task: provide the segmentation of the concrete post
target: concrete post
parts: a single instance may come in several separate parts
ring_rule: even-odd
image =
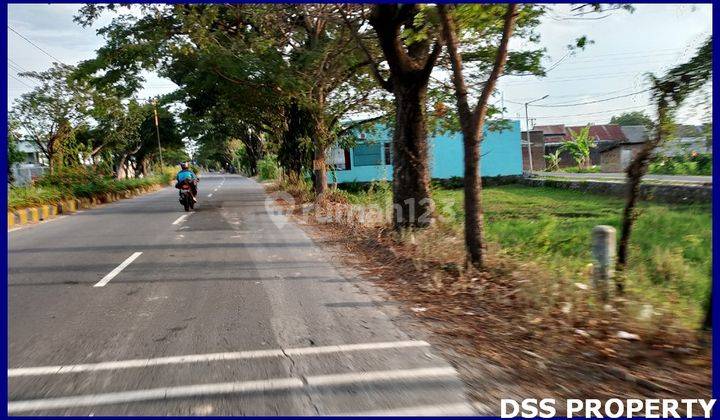
[[[594,261],[593,274],[593,285],[600,294],[602,299],[606,300],[608,297],[609,284],[612,280],[614,274],[614,270],[616,251],[616,230],[612,226],[602,225],[598,225],[592,229],[592,253]]]

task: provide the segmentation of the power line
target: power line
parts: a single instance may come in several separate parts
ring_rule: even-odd
[[[570,71],[595,70],[593,69],[608,68],[621,69],[639,66],[664,65],[670,65],[675,61],[673,60],[668,61],[666,58],[666,60],[656,61],[649,61],[627,62],[620,63],[614,64],[600,64],[587,66],[575,67],[568,64],[566,67],[555,72],[556,76],[561,70],[564,73]],[[573,76],[573,74],[566,74],[566,76]]]
[[[28,70],[21,66],[16,62],[13,60],[9,58],[8,57],[8,61],[14,66],[25,72],[29,72]]]
[[[34,87],[26,83],[22,80],[16,77],[11,74],[8,73],[8,76],[14,79],[24,85],[28,87],[29,88],[34,89]]]
[[[560,107],[577,106],[598,103],[616,99],[623,98],[636,95],[650,91],[650,89],[646,89],[644,90],[624,95],[601,99],[590,101],[576,103],[558,104],[545,104],[531,105],[529,106],[548,108]]]
[[[579,117],[591,115],[603,114],[613,112],[624,111],[633,109],[646,108],[651,105],[639,105],[641,106],[625,107],[627,108],[610,109],[602,111],[588,113],[568,115],[548,116],[550,115],[544,116],[536,116],[532,118],[539,119],[554,119],[574,117]]]
[[[677,52],[659,53],[631,53],[620,56],[611,56],[595,55],[581,58],[577,58],[572,61],[577,62],[584,63],[598,61],[608,62],[619,61],[638,58],[649,58],[658,57],[675,56],[683,52],[681,51],[675,51]]]
[[[594,54],[590,56],[583,57],[579,55],[582,51],[578,52],[574,57],[578,57],[577,60],[594,60],[598,58],[615,57],[623,58],[621,56],[642,56],[640,55],[649,56],[670,55],[687,50],[684,48],[671,48],[667,49],[658,49],[639,51],[630,51],[613,53],[599,54]]]
[[[624,78],[629,75],[641,76],[638,72],[626,72],[622,73],[613,73],[603,74],[595,76],[589,77],[576,77],[557,79],[552,80],[546,79],[533,80],[521,82],[510,82],[505,84],[505,86],[512,86],[529,84],[536,83],[554,83],[563,82],[580,81],[602,79],[623,77]]]
[[[627,91],[633,89],[637,89],[637,86],[630,86],[622,89],[615,90],[607,92],[600,92],[588,93],[565,95],[558,95],[552,94],[553,98],[568,98],[589,97],[609,95],[613,94]],[[521,102],[514,102],[520,104],[524,104],[526,99],[517,99]]]
[[[32,41],[18,32],[9,25],[7,27],[13,32],[19,36],[39,50],[56,61],[63,64],[62,60],[60,60],[55,57],[51,54],[42,48],[40,47]]]
[[[22,73],[23,71],[22,69],[10,63],[8,63],[8,68],[13,70],[18,73]]]

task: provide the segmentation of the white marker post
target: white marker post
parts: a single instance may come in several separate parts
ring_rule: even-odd
[[[592,238],[592,253],[594,261],[593,272],[593,285],[595,289],[599,291],[602,299],[607,300],[608,296],[609,284],[614,274],[614,268],[616,252],[616,231],[614,227],[605,225],[599,225],[593,228],[591,236]]]

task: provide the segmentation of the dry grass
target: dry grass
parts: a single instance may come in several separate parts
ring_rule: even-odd
[[[505,253],[497,245],[488,247],[485,270],[477,272],[465,268],[462,236],[455,223],[438,223],[430,229],[397,233],[376,224],[364,225],[349,217],[340,217],[341,223],[315,225],[313,231],[319,241],[342,244],[346,261],[364,272],[398,301],[420,322],[435,333],[432,340],[456,366],[476,399],[497,410],[500,399],[511,396],[553,398],[592,398],[631,397],[704,398],[710,395],[710,350],[698,344],[698,333],[679,324],[671,312],[646,305],[643,296],[631,293],[606,303],[599,301],[585,279],[552,270],[535,262],[526,262]],[[319,214],[353,212],[349,203],[321,203]],[[635,334],[638,338],[622,338],[623,333]]]

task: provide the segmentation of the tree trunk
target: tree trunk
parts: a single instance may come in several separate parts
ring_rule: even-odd
[[[426,227],[433,223],[435,209],[430,194],[430,175],[428,159],[427,130],[425,116],[425,103],[430,74],[442,49],[439,39],[435,38],[435,43],[431,44],[432,37],[405,46],[401,30],[414,28],[415,19],[421,8],[415,4],[392,5],[388,4],[374,5],[369,21],[375,30],[379,44],[390,70],[390,80],[385,80],[369,51],[364,47],[374,75],[382,87],[394,94],[395,117],[393,139],[393,223],[396,230],[409,227]]]
[[[115,178],[118,179],[122,179],[121,175],[121,171],[123,171],[124,170],[126,161],[129,155],[130,154],[122,154],[116,166],[115,173]]]
[[[322,140],[314,140],[313,173],[313,187],[315,195],[319,197],[326,192],[328,187],[326,171],[325,151]]]
[[[477,268],[482,268],[483,262],[483,231],[482,184],[480,168],[480,148],[483,133],[488,101],[494,90],[498,77],[503,73],[508,54],[508,44],[513,32],[516,16],[517,4],[509,4],[504,19],[503,34],[493,67],[473,112],[471,112],[468,100],[468,92],[463,73],[462,59],[459,50],[459,42],[455,22],[448,12],[447,6],[440,4],[439,9],[442,28],[451,63],[459,116],[463,134],[464,157],[465,243],[468,263]]]
[[[147,177],[148,173],[148,165],[147,158],[142,158],[139,163],[139,167],[140,171],[143,176],[143,177]]]
[[[468,262],[472,265],[477,268],[481,267],[483,262],[483,220],[482,199],[481,195],[482,187],[482,182],[480,174],[480,143],[481,139],[480,132],[473,130],[464,134],[464,184],[465,240],[466,250]]]
[[[626,268],[628,257],[629,242],[636,217],[635,209],[639,198],[641,181],[647,170],[648,164],[652,153],[662,140],[667,108],[663,105],[658,105],[658,125],[657,132],[653,138],[647,140],[638,154],[629,165],[626,171],[627,177],[626,203],[623,212],[620,241],[617,254],[616,271],[621,274]],[[619,276],[615,281],[617,292],[623,293],[624,285]]]
[[[301,140],[303,136],[303,120],[307,116],[294,99],[287,108],[286,112],[287,123],[278,152],[278,161],[283,170],[288,177],[298,179],[302,174],[302,169],[308,155],[307,149]]]
[[[396,79],[394,83],[394,92],[396,111],[396,116],[393,139],[393,222],[396,229],[407,227],[425,227],[431,224],[434,216],[434,207],[430,194],[430,174],[428,161],[427,130],[425,116],[425,107],[427,84],[406,79],[402,80]]]
[[[707,302],[704,320],[702,325],[702,329],[707,330],[711,330],[712,328],[712,289],[711,291],[708,303]]]

